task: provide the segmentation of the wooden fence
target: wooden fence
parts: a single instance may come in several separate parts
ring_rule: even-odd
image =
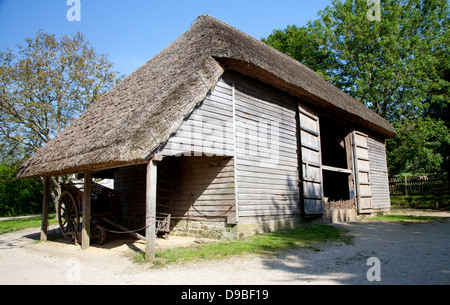
[[[450,194],[450,184],[447,175],[431,175],[427,176],[412,176],[391,178],[389,182],[390,195],[417,195]]]

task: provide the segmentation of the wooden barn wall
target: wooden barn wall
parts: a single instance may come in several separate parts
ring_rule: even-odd
[[[189,219],[194,220],[199,220],[203,219],[211,221],[218,220],[224,221],[229,216],[235,216],[235,204],[234,162],[232,157],[181,157],[177,158],[166,158],[158,164],[158,180],[157,213],[170,213],[175,220]],[[137,229],[145,226],[146,178],[146,165],[118,168],[115,173],[115,189],[121,192],[122,223],[132,229]]]
[[[179,162],[180,166],[177,179],[175,199],[172,210],[172,216],[176,219],[187,219],[224,220],[229,215],[235,215],[234,161],[232,157],[181,157]]]
[[[137,229],[145,226],[146,202],[146,165],[140,165],[138,166],[133,166],[118,168],[115,172],[114,188],[121,192],[121,217],[122,224],[132,229]]]
[[[369,135],[368,140],[368,148],[370,168],[370,178],[372,191],[373,201],[373,209],[389,209],[391,205],[390,201],[389,184],[387,165],[386,153],[386,149],[384,140],[376,138],[376,137]]]
[[[245,217],[252,218],[266,218],[300,214],[300,197],[298,183],[298,160],[296,112],[297,103],[281,92],[266,85],[240,76],[235,75],[227,79],[229,83],[234,82],[235,86],[234,100],[235,105],[236,142],[237,188],[239,213],[239,220],[243,221]]]
[[[183,123],[177,133],[171,137],[160,153],[164,156],[182,155],[189,156],[201,156],[202,154],[220,156],[234,156],[233,139],[233,120],[232,89],[230,85],[220,80],[210,95],[193,112]]]

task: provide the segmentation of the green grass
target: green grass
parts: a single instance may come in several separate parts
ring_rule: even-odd
[[[391,200],[392,208],[395,209],[409,208],[418,209],[435,209],[436,205],[436,199],[434,195],[415,195],[413,196],[391,196]],[[439,205],[439,209],[444,210],[450,210],[450,195],[442,195],[437,198]]]
[[[153,267],[159,267],[173,263],[180,263],[195,260],[221,259],[244,254],[275,254],[287,250],[299,247],[317,249],[317,244],[336,241],[346,243],[351,243],[352,238],[346,234],[347,231],[331,226],[325,225],[315,225],[289,230],[253,236],[242,240],[232,241],[225,241],[172,249],[163,250],[156,253],[156,258],[153,263]],[[139,253],[134,258],[135,263],[144,263],[148,261],[143,253]]]
[[[28,228],[40,227],[41,225],[42,219],[41,217],[38,217],[34,218],[29,218],[25,219],[11,220],[1,221],[0,224],[0,234],[3,234],[21,230]],[[53,215],[53,217],[49,217],[49,225],[58,223],[56,219]]]
[[[424,216],[404,215],[399,215],[393,214],[391,215],[383,215],[364,219],[364,220],[375,221],[379,221],[400,222],[420,222],[433,221],[437,221],[441,219],[440,217]]]

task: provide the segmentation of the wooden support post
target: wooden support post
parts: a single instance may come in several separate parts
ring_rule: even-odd
[[[404,184],[405,192],[405,196],[409,196],[408,191],[408,177],[406,174],[404,177]]]
[[[44,177],[44,191],[42,209],[42,220],[41,229],[40,240],[43,242],[47,241],[48,223],[48,209],[49,205],[50,189],[50,177]]]
[[[90,231],[91,209],[91,202],[92,180],[92,174],[89,170],[84,173],[84,195],[83,199],[82,220],[82,250],[87,250],[90,246]]]
[[[148,164],[147,168],[146,185],[146,232],[145,236],[146,242],[146,247],[145,251],[148,258],[153,261],[155,257],[156,239],[156,209],[157,187],[157,160],[151,160]]]

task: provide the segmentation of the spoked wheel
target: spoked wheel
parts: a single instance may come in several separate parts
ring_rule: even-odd
[[[79,230],[80,221],[79,212],[75,201],[73,197],[69,192],[65,191],[62,194],[59,201],[58,213],[59,217],[59,222],[60,230],[65,239],[76,238],[76,235]]]
[[[94,221],[91,221],[91,235],[90,237],[93,242],[98,245],[102,245],[105,243],[107,236],[105,229],[99,225]]]

